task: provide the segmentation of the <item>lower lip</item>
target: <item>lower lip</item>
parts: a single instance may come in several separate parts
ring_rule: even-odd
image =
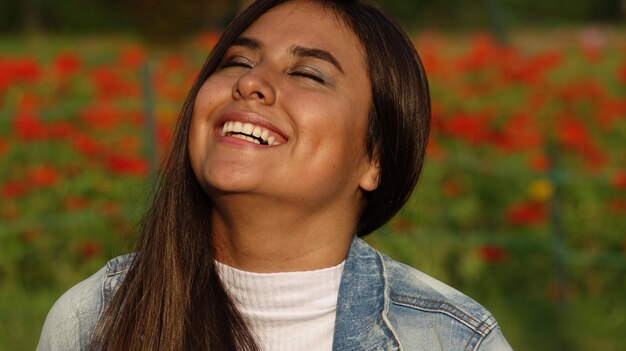
[[[239,146],[265,149],[271,147],[268,145],[264,145],[253,142],[247,140],[226,136],[221,136],[221,130],[216,130],[214,134],[215,137],[218,142],[223,143]]]

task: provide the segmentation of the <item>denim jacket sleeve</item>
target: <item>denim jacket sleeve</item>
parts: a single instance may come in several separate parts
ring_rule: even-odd
[[[408,351],[419,350],[509,351],[511,348],[502,333],[494,317],[482,306],[467,296],[439,281],[419,271],[400,263],[377,251],[358,238],[354,238],[344,268],[338,299],[334,346],[333,351],[362,350]]]
[[[74,286],[59,298],[49,312],[43,327],[38,346],[36,351],[77,350],[84,350],[87,346],[91,331],[94,327],[102,307],[102,288],[106,275],[107,266],[105,266],[89,278]]]
[[[101,269],[89,278],[81,282],[63,294],[50,310],[43,327],[38,346],[36,351],[77,350],[84,350],[88,348],[93,330],[104,309],[124,278],[128,270],[132,266],[135,254],[127,254],[112,259]]]
[[[484,339],[482,343],[478,347],[477,351],[495,351],[512,350],[509,344],[502,333],[500,328],[497,327],[490,332]]]

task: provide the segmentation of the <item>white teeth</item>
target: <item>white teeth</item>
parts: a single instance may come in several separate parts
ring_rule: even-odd
[[[230,137],[237,138],[251,142],[258,144],[260,144],[259,140],[256,139],[249,136],[244,135],[240,134],[234,134]]]
[[[253,125],[249,123],[244,123],[242,127],[241,132],[248,135],[251,135],[253,131],[254,127]]]
[[[250,123],[244,123],[237,121],[229,121],[224,123],[220,135],[233,137],[257,143],[258,144],[265,144],[269,146],[280,144],[276,140],[276,136],[270,136],[270,131],[259,126],[256,126]]]

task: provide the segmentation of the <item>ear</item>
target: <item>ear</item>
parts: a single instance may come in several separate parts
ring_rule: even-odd
[[[372,191],[378,188],[380,178],[380,164],[377,156],[371,159],[359,183],[360,188],[365,191]]]

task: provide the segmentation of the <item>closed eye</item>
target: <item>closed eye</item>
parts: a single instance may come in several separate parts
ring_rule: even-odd
[[[232,67],[254,68],[254,63],[250,60],[242,56],[234,56],[224,61],[219,67],[220,69],[224,69]]]
[[[320,84],[327,85],[329,82],[328,75],[318,68],[313,66],[308,65],[300,66],[295,67],[287,73],[292,76],[302,77],[308,79]]]
[[[326,80],[323,78],[315,74],[308,72],[294,71],[296,72],[290,72],[289,75],[294,76],[298,76],[310,79],[314,81],[319,83],[326,84]]]

